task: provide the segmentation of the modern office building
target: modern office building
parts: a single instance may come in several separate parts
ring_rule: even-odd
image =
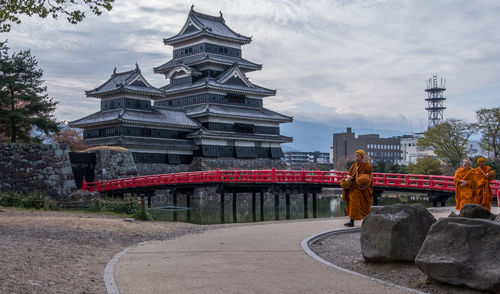
[[[380,138],[379,134],[369,134],[356,136],[354,132],[352,132],[352,128],[347,128],[346,133],[333,133],[333,157],[334,165],[340,162],[346,162],[353,159],[354,152],[359,149],[363,149],[373,164],[379,161],[388,161],[398,163],[401,159],[401,154],[400,137]]]

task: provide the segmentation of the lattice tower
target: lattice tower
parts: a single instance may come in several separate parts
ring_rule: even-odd
[[[441,78],[439,83],[436,74],[432,78],[427,81],[427,88],[424,90],[428,93],[428,97],[425,100],[427,101],[427,105],[426,109],[428,112],[428,128],[443,123],[443,113],[446,108],[444,105],[444,101],[447,99],[442,95],[446,89],[446,79]]]

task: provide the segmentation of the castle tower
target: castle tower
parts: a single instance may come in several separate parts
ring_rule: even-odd
[[[425,99],[428,103],[426,109],[428,112],[428,128],[439,124],[443,122],[443,112],[446,107],[444,107],[444,102],[446,99],[443,95],[443,93],[446,89],[446,79],[441,78],[440,83],[438,83],[438,79],[435,74],[432,78],[427,81],[427,88],[424,90],[428,93],[428,97]]]
[[[228,27],[223,16],[211,16],[197,12],[191,7],[186,21],[178,34],[164,40],[164,44],[173,47],[173,58],[164,64],[154,68],[154,73],[163,74],[169,80],[169,84],[161,88],[164,93],[163,97],[153,97],[155,106],[182,109],[188,117],[197,121],[201,126],[199,130],[188,135],[200,148],[195,155],[203,157],[266,158],[278,159],[283,156],[280,143],[292,142],[292,138],[280,135],[280,123],[292,122],[292,118],[275,112],[263,107],[263,98],[276,95],[276,91],[252,83],[246,76],[247,72],[261,70],[263,66],[242,58],[242,46],[251,42],[251,38],[238,34]]]
[[[246,76],[247,72],[261,70],[263,66],[242,58],[242,46],[251,42],[251,38],[238,34],[228,27],[222,15],[212,16],[196,12],[192,7],[182,28],[178,34],[164,40],[164,44],[173,46],[173,58],[162,65],[154,68],[154,72],[165,76],[170,82],[158,90],[146,81],[137,65],[135,69],[123,72],[114,71],[110,78],[99,87],[85,92],[88,97],[101,99],[100,111],[70,123],[72,127],[84,128],[84,142],[91,146],[122,146],[131,151],[136,164],[145,163],[148,169],[151,162],[170,165],[191,164],[180,168],[200,170],[214,168],[265,168],[278,167],[283,156],[281,143],[291,142],[292,138],[280,134],[280,123],[292,122],[292,118],[262,107],[264,98],[276,95],[276,91],[252,83]],[[176,166],[171,170],[180,171]]]

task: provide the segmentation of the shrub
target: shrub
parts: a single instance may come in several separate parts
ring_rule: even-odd
[[[143,210],[139,210],[134,214],[134,218],[138,220],[149,221],[153,221],[153,217],[149,210],[147,210],[144,212],[141,211]]]
[[[7,207],[19,207],[40,209],[44,208],[44,200],[45,196],[41,193],[39,191],[35,191],[28,194],[21,194],[23,193],[13,191],[13,192],[4,193],[0,193],[0,205]],[[48,207],[53,209],[53,204],[52,207]]]
[[[104,201],[100,201],[100,211],[107,211],[122,214],[134,214],[138,211],[140,211],[140,203],[136,202],[131,202],[135,199],[129,198],[121,199],[105,198]]]

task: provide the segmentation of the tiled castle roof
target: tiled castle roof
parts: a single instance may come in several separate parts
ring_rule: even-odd
[[[280,143],[292,142],[292,138],[287,136],[279,135],[260,135],[252,134],[236,133],[217,131],[209,130],[203,127],[198,130],[191,133],[186,136],[188,138],[197,138],[220,139],[233,139],[253,141],[260,141]]]
[[[100,86],[90,91],[86,91],[86,95],[89,97],[100,97],[111,94],[126,92],[148,96],[161,96],[164,94],[160,90],[150,85],[145,79],[142,75],[140,69],[136,63],[136,68],[132,70],[124,72],[117,73],[116,69],[108,80]]]
[[[141,110],[124,108],[126,109],[117,109],[97,112],[88,116],[70,123],[71,126],[81,128],[91,126],[101,125],[114,122],[124,122],[133,124],[148,125],[165,126],[192,129],[196,129],[200,126],[191,119],[187,117],[183,111],[161,108],[154,108],[147,110]]]
[[[265,108],[258,108],[220,104],[213,104],[207,103],[205,104],[201,104],[189,106],[184,107],[185,112],[188,117],[218,116],[222,117],[235,118],[242,118],[252,120],[260,120],[282,122],[291,122],[294,118],[287,116],[283,115]]]
[[[196,54],[171,60],[159,66],[154,68],[154,73],[161,73],[165,74],[180,64],[184,64],[188,66],[194,66],[203,64],[207,63],[218,64],[229,66],[237,62],[240,68],[245,71],[249,71],[258,70],[262,69],[262,65],[251,62],[242,58],[229,56],[203,52]]]
[[[164,39],[164,44],[169,45],[173,45],[180,42],[202,36],[207,36],[215,38],[235,42],[241,44],[247,44],[251,42],[251,37],[244,36],[235,32],[227,26],[221,12],[219,17],[204,14],[194,11],[193,6],[192,6],[185,24],[180,32],[176,35],[170,38]]]

